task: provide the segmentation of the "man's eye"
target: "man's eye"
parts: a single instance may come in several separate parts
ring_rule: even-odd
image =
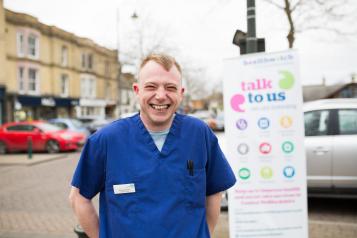
[[[146,84],[145,89],[153,89],[156,88],[152,85],[147,85]]]
[[[166,88],[170,91],[176,91],[177,89],[177,87],[171,86],[170,86]]]

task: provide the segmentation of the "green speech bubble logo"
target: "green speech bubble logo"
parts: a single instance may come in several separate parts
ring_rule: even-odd
[[[291,72],[287,71],[283,71],[285,70],[279,72],[283,77],[279,82],[279,87],[282,89],[291,89],[293,87],[294,83],[295,79],[294,81],[294,76]]]

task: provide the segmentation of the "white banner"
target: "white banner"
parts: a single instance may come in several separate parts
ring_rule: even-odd
[[[307,203],[305,152],[304,147],[304,132],[302,102],[302,92],[299,77],[298,56],[295,50],[275,53],[262,53],[243,56],[225,61],[224,96],[226,149],[228,159],[235,172],[237,183],[229,192],[229,212],[230,238],[245,237],[277,237],[304,238],[308,237]]]

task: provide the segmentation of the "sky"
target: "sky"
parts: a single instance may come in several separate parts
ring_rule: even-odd
[[[239,56],[239,48],[231,43],[236,29],[246,31],[246,0],[101,0],[4,0],[5,8],[18,12],[26,13],[36,17],[43,23],[56,26],[79,36],[90,38],[100,45],[115,49],[119,48],[119,52],[136,52],[138,43],[144,40],[150,46],[150,39],[154,42],[158,40],[165,42],[170,51],[179,61],[191,66],[203,68],[205,72],[202,76],[210,85],[219,85],[222,81],[223,59]],[[300,60],[300,73],[302,85],[321,84],[324,77],[326,84],[345,83],[350,82],[352,73],[357,73],[357,37],[338,37],[334,35],[321,32],[306,32],[297,35],[294,48],[298,51]],[[256,22],[257,36],[266,38],[266,52],[284,51],[288,49],[286,17],[278,9],[260,0],[256,0]],[[131,16],[134,12],[139,16],[135,21]],[[144,37],[139,37],[137,32],[143,32]],[[357,7],[357,1],[353,1],[353,7]]]

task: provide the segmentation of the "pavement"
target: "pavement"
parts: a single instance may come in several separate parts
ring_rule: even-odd
[[[68,203],[68,196],[70,189],[70,182],[79,157],[79,152],[65,153],[54,154],[34,153],[32,159],[28,159],[26,154],[18,154],[0,155],[0,238],[73,238],[77,237],[73,231],[74,226],[78,223]],[[309,238],[357,238],[357,207],[353,204],[357,201],[351,200],[323,199],[315,198],[309,200]],[[228,212],[222,212],[217,225],[213,238],[228,238]],[[98,195],[93,201],[98,210]]]
[[[62,159],[67,157],[69,155],[66,153],[58,153],[54,154],[42,153],[33,153],[31,158],[30,159],[27,153],[15,153],[17,154],[12,154],[0,155],[0,166],[13,165],[20,165],[29,166],[38,164],[58,159]]]

